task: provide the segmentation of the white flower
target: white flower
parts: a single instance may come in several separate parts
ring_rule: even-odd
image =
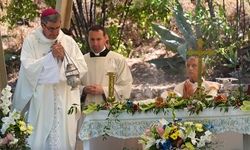
[[[10,116],[14,119],[19,119],[20,117],[19,110],[18,112],[15,108],[12,113],[11,111],[10,113],[9,117]]]
[[[146,137],[147,137],[146,133],[144,132],[141,137],[142,139],[143,140],[138,140],[138,143],[145,144],[143,143],[147,143]]]
[[[11,90],[11,86],[8,85],[4,88],[9,91]]]
[[[139,101],[133,101],[133,104],[138,105],[139,103]]]
[[[200,147],[205,146],[206,142],[205,144],[205,140],[204,136],[201,136],[201,139],[199,143],[197,143],[197,147]]]
[[[194,131],[191,131],[189,135],[188,136],[191,140],[191,141],[194,146],[197,142],[195,138],[195,134],[196,135]]]
[[[146,142],[142,140],[138,140],[138,143],[141,144],[145,144]]]
[[[13,95],[12,94],[10,91],[3,89],[1,93],[2,93],[3,96],[5,96],[9,98]]]
[[[3,113],[7,115],[9,112],[10,111],[8,107],[6,107],[3,109]]]
[[[202,105],[202,102],[200,101],[196,102],[201,105]]]
[[[4,102],[0,104],[1,107],[3,108],[7,107],[11,105],[11,102],[9,101],[2,101]]]
[[[1,131],[3,135],[9,126],[9,124],[5,123],[2,125]]]
[[[195,138],[193,139],[191,139],[192,144],[195,145],[197,142]]]
[[[183,140],[184,142],[187,137],[183,132],[182,130],[179,130],[179,134],[180,136]]]
[[[162,117],[159,121],[159,126],[163,126],[168,124],[170,123],[163,118]]]
[[[201,136],[200,139],[200,141],[206,141],[207,137],[205,136]]]
[[[149,148],[153,145],[155,144],[156,140],[152,137],[147,136],[146,138],[147,140],[147,144],[145,148],[145,149]]]
[[[15,125],[16,123],[14,119],[10,117],[4,117],[2,120],[3,122],[7,124],[11,124]]]
[[[150,104],[155,102],[155,99],[146,99],[148,100],[135,101],[133,101],[133,104],[137,105],[140,104],[138,105]]]
[[[4,109],[6,107],[3,101],[0,105],[1,109]]]
[[[206,136],[206,139],[209,143],[211,140],[211,136]]]
[[[208,136],[212,134],[208,129],[205,133],[206,136]]]
[[[18,141],[18,139],[14,138],[13,141],[10,142],[10,144],[14,144],[13,145],[17,143]]]
[[[205,137],[204,135],[205,141],[206,139],[209,143],[211,140],[211,134],[212,134],[209,130],[205,132]]]
[[[9,100],[7,96],[8,95],[3,95],[2,97],[1,95],[1,99],[4,103],[4,101],[9,101]]]
[[[192,100],[193,103],[195,103],[199,100]]]
[[[9,99],[12,95],[12,94],[9,90],[9,92],[6,92],[6,95]]]

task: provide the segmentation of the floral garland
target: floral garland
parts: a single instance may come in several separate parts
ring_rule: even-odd
[[[194,113],[198,114],[203,111],[204,108],[215,108],[219,107],[221,111],[228,112],[229,107],[233,107],[235,109],[240,109],[243,111],[250,111],[250,96],[243,92],[241,86],[235,91],[231,91],[229,96],[219,95],[214,98],[210,95],[206,95],[206,91],[202,97],[195,97],[189,98],[185,100],[184,99],[173,94],[167,99],[164,100],[163,98],[159,97],[156,99],[150,99],[139,101],[130,101],[130,99],[127,99],[127,102],[115,102],[114,99],[108,101],[107,103],[103,101],[101,104],[96,104],[93,102],[89,105],[83,108],[85,114],[88,114],[94,111],[105,110],[109,110],[111,114],[115,115],[125,111],[133,114],[136,112],[140,113],[145,112],[145,113],[149,112],[153,112],[157,114],[162,111],[162,112],[166,113],[166,108],[182,109],[187,108],[190,115],[194,114]]]
[[[15,109],[11,112],[10,113],[10,109],[12,106],[11,100],[12,95],[11,91],[11,87],[7,85],[6,88],[3,89],[1,93],[2,94],[0,107],[1,107],[1,111],[0,111],[3,117],[0,124],[1,129],[0,136],[0,149],[6,150],[5,149],[11,150],[22,149],[28,150],[30,149],[29,145],[26,140],[32,133],[33,127],[29,125],[26,124],[24,120],[26,115],[22,116],[21,117],[20,112],[16,111],[16,109]]]

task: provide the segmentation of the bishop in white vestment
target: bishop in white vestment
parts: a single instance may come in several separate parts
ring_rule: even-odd
[[[14,108],[20,111],[25,111],[26,107],[28,110],[28,124],[34,127],[33,133],[27,140],[32,150],[75,150],[76,124],[81,114],[79,90],[71,91],[71,87],[66,84],[65,69],[67,64],[67,60],[72,60],[80,72],[80,76],[83,76],[87,71],[87,66],[83,56],[76,42],[70,37],[66,35],[60,30],[61,22],[61,18],[57,11],[53,9],[47,9],[42,14],[42,19],[46,19],[45,23],[41,19],[41,27],[37,28],[34,33],[25,38],[21,53],[21,66],[17,86],[14,94],[13,107]],[[76,113],[69,115],[67,113],[72,104],[78,104]],[[62,52],[64,48],[65,53]]]

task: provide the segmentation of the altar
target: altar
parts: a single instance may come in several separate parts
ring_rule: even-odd
[[[246,112],[239,109],[234,110],[233,108],[229,108],[229,112],[221,112],[220,108],[212,109],[205,109],[197,115],[195,114],[189,116],[189,113],[186,108],[182,110],[175,110],[176,118],[181,118],[183,122],[186,121],[192,121],[196,123],[200,123],[212,125],[215,127],[211,131],[214,135],[218,135],[218,137],[221,137],[222,133],[228,132],[222,139],[218,138],[221,142],[225,138],[233,138],[233,143],[228,142],[223,149],[231,150],[226,147],[239,150],[243,149],[249,149],[250,145],[248,141],[250,133],[250,112]],[[117,118],[119,122],[112,121],[110,128],[107,132],[110,136],[121,139],[140,138],[145,128],[149,128],[152,123],[158,124],[158,119],[163,118],[169,121],[172,121],[172,109],[165,109],[166,113],[160,111],[157,115],[153,112],[143,113],[137,113],[137,112],[133,115],[126,112],[121,113]],[[100,137],[104,134],[103,128],[107,125],[108,121],[106,119],[108,115],[109,111],[107,110],[101,110],[99,111],[93,112],[87,115],[83,123],[80,131],[78,135],[83,142],[84,150],[92,150],[89,143],[92,139]],[[108,117],[112,119],[112,114]],[[97,144],[102,144],[101,142]],[[232,147],[234,144],[234,148]],[[105,141],[102,142],[105,143]]]

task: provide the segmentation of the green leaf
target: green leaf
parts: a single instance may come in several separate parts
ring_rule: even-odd
[[[96,109],[96,106],[94,105],[90,107],[93,107],[91,108],[86,109],[88,110],[83,111],[83,113],[88,114],[92,112]]]
[[[166,134],[169,134],[170,132],[171,131],[169,126],[166,126],[165,130]]]
[[[5,54],[5,61],[7,61],[15,59],[20,58],[20,55],[9,54]]]
[[[10,35],[2,35],[1,37],[2,39],[10,37],[13,37]]]
[[[187,44],[189,43],[186,42],[184,43],[179,46],[178,47],[177,49],[179,53],[186,62],[186,58]]]
[[[154,107],[154,104],[152,104],[146,107],[140,107],[142,106],[138,107],[142,110],[147,110]]]
[[[176,49],[177,52],[177,47],[182,44],[185,43],[185,40],[180,37],[176,34],[168,29],[160,25],[153,23],[151,23],[152,29],[153,27],[154,32],[159,39],[163,42],[169,46],[167,47],[171,47],[171,49]]]
[[[187,132],[187,136],[188,135],[191,133],[192,129],[190,127]]]
[[[178,26],[181,31],[183,35],[190,45],[192,45],[193,49],[196,49],[198,47],[196,38],[193,33],[192,29],[191,24],[188,23],[186,18],[183,15],[183,11],[181,6],[179,2],[177,1],[179,0],[176,0],[177,6],[178,4],[177,11],[175,7],[173,11],[175,19],[178,25]]]

